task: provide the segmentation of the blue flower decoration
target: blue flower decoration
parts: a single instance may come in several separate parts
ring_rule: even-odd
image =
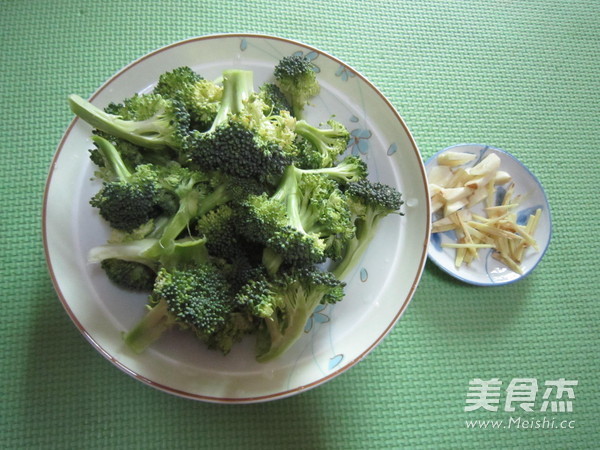
[[[335,76],[339,77],[343,81],[348,81],[350,78],[354,78],[356,76],[355,73],[348,69],[347,67],[340,65],[336,72],[335,71]]]
[[[314,51],[310,51],[305,54],[301,51],[297,51],[292,54],[292,56],[303,56],[307,59],[312,62],[313,66],[313,70],[317,73],[321,72],[320,71],[320,69],[314,62],[314,60],[318,57],[318,53]]]
[[[372,136],[372,131],[365,129],[355,129],[350,132],[350,138],[349,143],[347,148],[351,151],[351,154],[355,156],[359,156],[360,154],[365,155],[369,152],[369,140]]]
[[[318,305],[307,321],[304,331],[305,333],[309,333],[312,329],[315,323],[327,323],[330,321],[330,317],[323,312],[327,307],[327,305]]]
[[[331,370],[332,370],[339,365],[342,361],[344,356],[342,355],[344,354],[338,354],[329,359],[328,369]]]

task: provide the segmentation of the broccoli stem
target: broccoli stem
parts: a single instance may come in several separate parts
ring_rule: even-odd
[[[107,259],[118,259],[126,261],[137,262],[145,265],[156,271],[158,270],[158,256],[154,253],[159,240],[151,238],[144,239],[136,240],[130,242],[117,244],[107,244],[95,247],[90,250],[88,257],[89,262],[100,262]]]
[[[296,169],[294,166],[290,165],[285,170],[283,178],[283,182],[279,190],[285,199],[287,211],[287,215],[289,219],[289,225],[304,233],[305,231],[301,217],[300,208],[298,186],[298,181]],[[278,194],[274,195],[276,199]]]
[[[226,122],[231,114],[237,114],[244,110],[244,101],[247,100],[254,91],[253,80],[253,72],[245,70],[227,70],[223,72],[223,96],[219,109],[211,127],[207,132],[214,132],[218,126]]]
[[[271,319],[265,319],[266,326],[271,339],[271,345],[267,352],[257,355],[256,360],[262,363],[270,361],[276,358],[282,354],[294,344],[302,335],[308,319],[315,309],[319,302],[314,303],[312,302],[302,305],[298,305],[294,312],[288,316],[288,325],[282,334],[279,328],[279,324],[275,321]]]
[[[332,269],[332,273],[341,281],[356,267],[375,235],[375,230],[382,216],[368,212],[364,218],[358,218],[355,222],[356,232],[354,237],[348,242],[342,258],[336,266]]]
[[[275,252],[271,248],[266,247],[263,251],[262,259],[262,263],[265,267],[269,275],[273,275],[277,273],[279,269],[283,262],[283,257]]]
[[[93,135],[91,139],[97,146],[104,161],[110,168],[120,181],[125,181],[131,177],[131,171],[128,169],[116,148],[107,140],[97,135]]]
[[[344,134],[339,131],[334,129],[323,129],[315,127],[304,120],[297,120],[295,128],[295,132],[303,137],[313,144],[321,153],[326,154],[329,150],[328,146],[332,144]]]
[[[296,169],[304,173],[311,174],[320,174],[342,183],[346,183],[360,180],[366,177],[367,174],[366,165],[357,158],[353,157],[349,157],[341,161],[338,165],[331,167],[324,167],[316,169]]]
[[[71,94],[68,98],[69,105],[73,113],[90,125],[94,128],[101,130],[113,136],[127,140],[137,145],[150,149],[162,149],[167,148],[165,142],[157,137],[166,133],[154,119],[149,119],[142,121],[132,121],[124,120],[114,115],[109,114],[77,95]]]
[[[124,333],[124,340],[127,346],[137,353],[142,353],[148,347],[160,338],[164,332],[173,327],[175,320],[168,311],[168,306],[166,301],[160,300],[157,305],[151,308],[141,320],[128,332]]]
[[[198,215],[199,209],[199,205],[201,198],[201,194],[191,186],[189,191],[180,197],[180,204],[178,210],[165,227],[158,244],[164,249],[172,249],[175,240],[189,225],[190,221]]]

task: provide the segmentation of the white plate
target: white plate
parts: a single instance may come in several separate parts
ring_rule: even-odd
[[[474,165],[490,153],[494,153],[498,155],[501,161],[500,169],[509,173],[512,177],[515,186],[514,195],[521,195],[521,202],[519,208],[516,212],[518,218],[525,218],[540,207],[542,211],[540,221],[534,237],[539,245],[539,252],[529,248],[521,265],[523,273],[519,274],[511,270],[506,266],[492,257],[493,250],[480,250],[480,257],[468,266],[463,265],[458,269],[455,264],[455,250],[451,248],[443,248],[441,243],[456,241],[456,236],[453,231],[432,234],[429,245],[428,256],[435,264],[450,275],[466,283],[482,286],[490,286],[508,284],[521,279],[529,274],[541,260],[549,245],[552,230],[551,213],[546,195],[540,182],[524,165],[513,156],[503,150],[486,145],[476,144],[462,144],[449,147],[437,153],[427,160],[426,165],[427,174],[436,165],[438,156],[447,151],[464,152],[476,155],[476,159],[462,167],[469,167]],[[433,213],[432,222],[440,217],[437,213]]]
[[[237,403],[265,401],[288,396],[316,386],[340,374],[366,356],[390,330],[405,310],[418,284],[424,265],[430,230],[430,213],[425,170],[416,145],[401,117],[379,91],[362,76],[342,62],[312,47],[276,37],[234,34],[202,37],[178,42],[143,56],[114,75],[92,95],[91,102],[102,108],[112,101],[119,102],[137,92],[149,92],[161,73],[182,66],[189,66],[210,80],[229,68],[253,69],[257,84],[270,79],[274,65],[284,56],[302,52],[317,66],[322,91],[305,113],[308,121],[318,123],[334,115],[352,131],[352,141],[348,151],[361,155],[368,164],[373,179],[396,186],[403,194],[405,216],[393,215],[384,221],[377,237],[354,274],[349,277],[345,301],[316,311],[307,324],[306,333],[297,344],[278,360],[264,364],[255,362],[251,340],[243,342],[227,356],[206,349],[193,337],[175,330],[142,355],[133,354],[122,344],[121,333],[134,325],[143,315],[146,296],[124,292],[111,285],[98,266],[89,264],[86,259],[89,249],[106,241],[108,230],[88,203],[99,184],[91,180],[94,168],[88,157],[91,128],[78,118],[72,121],[59,145],[49,175],[44,199],[43,232],[46,255],[52,279],[61,301],[70,317],[89,342],[104,356],[128,374],[156,388],[181,396],[205,401]]]

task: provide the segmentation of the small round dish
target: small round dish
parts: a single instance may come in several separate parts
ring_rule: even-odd
[[[478,249],[479,257],[467,265],[463,264],[457,267],[455,263],[456,249],[444,247],[443,244],[457,243],[455,230],[432,233],[428,247],[428,258],[442,270],[458,280],[477,286],[497,286],[515,282],[529,275],[544,256],[550,242],[552,231],[551,213],[548,201],[542,185],[532,172],[516,158],[503,150],[482,144],[458,144],[440,151],[428,159],[425,164],[429,177],[433,168],[438,166],[438,157],[447,152],[471,153],[475,159],[459,167],[465,168],[472,167],[492,153],[500,158],[500,170],[510,173],[514,187],[514,196],[520,196],[520,202],[515,211],[518,225],[522,225],[532,213],[540,208],[541,214],[534,236],[539,250],[528,248],[520,265],[522,272],[517,273],[492,256],[495,250],[487,248]],[[482,215],[483,207],[480,203],[472,208],[472,212]],[[442,212],[432,212],[432,223],[442,217]]]
[[[430,234],[430,215],[425,168],[415,142],[403,120],[386,98],[364,77],[341,61],[315,48],[279,37],[243,34],[228,34],[193,38],[158,49],[129,64],[104,83],[89,99],[100,108],[132,95],[151,91],[160,74],[181,66],[188,66],[209,79],[217,78],[225,69],[238,68],[254,70],[257,85],[271,78],[274,65],[285,55],[301,54],[312,60],[321,85],[321,92],[305,112],[308,122],[321,123],[334,115],[352,132],[348,152],[367,160],[371,179],[395,186],[404,195],[403,216],[393,215],[385,220],[359,266],[347,277],[346,298],[338,304],[317,309],[306,324],[305,333],[295,346],[279,358],[268,363],[257,363],[251,341],[243,341],[226,356],[208,350],[191,335],[175,332],[166,336],[141,355],[134,354],[124,344],[120,333],[130,329],[144,314],[147,296],[122,291],[111,285],[98,265],[87,262],[88,249],[106,242],[110,232],[89,204],[89,199],[99,188],[89,156],[91,128],[79,119],[73,119],[58,146],[50,171],[45,193],[42,225],[45,251],[51,277],[59,297],[69,316],[90,344],[118,368],[147,385],[181,397],[216,403],[256,403],[283,398],[311,389],[336,377],[363,359],[391,330],[406,309],[419,282],[427,257],[427,245]]]

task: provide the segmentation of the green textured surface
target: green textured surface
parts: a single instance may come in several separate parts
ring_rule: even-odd
[[[599,287],[597,269],[599,225],[597,207],[600,64],[600,4],[595,1],[376,1],[360,2],[174,1],[30,1],[0,0],[0,102],[4,113],[0,123],[2,168],[0,213],[1,287],[4,297],[0,336],[0,448],[415,448],[597,448],[600,437]],[[107,363],[81,336],[63,310],[47,274],[41,238],[41,205],[46,176],[54,150],[71,118],[65,99],[69,92],[87,96],[124,65],[148,52],[179,39],[221,32],[249,32],[279,35],[311,44],[347,62],[377,85],[405,118],[425,158],[444,147],[461,142],[481,142],[501,147],[519,157],[538,177],[547,190],[554,217],[553,241],[544,259],[531,276],[515,284],[496,288],[476,288],[457,283],[428,263],[416,295],[398,326],[366,360],[327,384],[296,397],[265,404],[239,406],[206,404],[177,398],[144,386]],[[548,418],[573,421],[574,429],[466,429],[465,419],[509,419],[506,412],[464,411],[469,381],[474,378],[509,380],[519,378],[578,380],[572,413],[547,413]],[[524,419],[544,417],[541,413],[522,413]]]

